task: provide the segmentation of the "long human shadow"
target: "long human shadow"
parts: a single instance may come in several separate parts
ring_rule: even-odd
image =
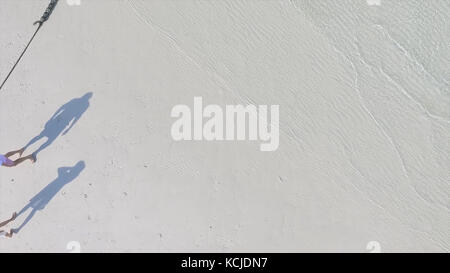
[[[53,143],[60,134],[64,135],[68,133],[81,117],[83,114],[90,106],[89,101],[93,94],[94,93],[90,92],[79,98],[75,98],[71,100],[59,108],[53,115],[46,123],[44,128],[40,134],[30,140],[23,148],[23,151],[36,142],[45,137],[47,138],[46,142],[41,145],[36,151],[32,153],[36,160],[38,153],[39,153]]]
[[[28,204],[17,214],[17,218],[31,208],[31,211],[27,217],[24,221],[19,227],[12,230],[15,233],[19,233],[22,228],[32,219],[37,211],[44,209],[47,205],[60,190],[66,185],[73,181],[84,170],[85,166],[85,161],[79,161],[75,166],[71,167],[62,167],[58,168],[58,177],[53,181],[49,184],[30,200]]]

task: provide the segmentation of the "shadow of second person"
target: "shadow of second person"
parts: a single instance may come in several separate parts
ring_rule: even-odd
[[[74,180],[84,170],[85,166],[85,161],[79,161],[75,166],[71,167],[62,167],[58,168],[58,177],[53,181],[49,184],[30,200],[28,204],[16,215],[19,216],[26,212],[27,210],[31,209],[31,211],[23,223],[17,228],[13,230],[14,233],[18,233],[33,217],[36,212],[45,208],[48,204],[64,186],[68,184]]]
[[[41,133],[32,139],[23,147],[23,151],[36,142],[45,137],[47,140],[36,151],[32,153],[35,159],[37,158],[37,154],[53,143],[53,142],[59,135],[63,135],[67,134],[81,117],[85,111],[89,108],[90,104],[89,101],[93,94],[94,93],[90,92],[82,96],[83,97],[73,99],[68,102],[59,108],[47,122],[44,128]]]

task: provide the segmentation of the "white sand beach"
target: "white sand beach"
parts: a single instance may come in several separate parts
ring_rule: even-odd
[[[0,93],[0,153],[4,154],[32,142],[23,155],[38,151],[36,164],[26,162],[14,168],[0,167],[0,222],[9,218],[13,212],[21,212],[17,219],[1,230],[19,229],[12,239],[0,237],[0,252],[68,252],[68,242],[78,242],[81,252],[369,252],[368,243],[374,241],[381,252],[449,252],[450,245],[450,2],[446,0],[375,1],[357,0],[204,1],[130,0],[79,0],[60,0],[49,20],[45,22]],[[202,97],[205,104],[279,105],[279,146],[276,151],[261,152],[256,141],[175,141],[171,135],[171,109],[178,104],[192,105],[195,96]],[[0,0],[0,82],[4,79],[37,28],[33,23],[43,14],[50,0]]]

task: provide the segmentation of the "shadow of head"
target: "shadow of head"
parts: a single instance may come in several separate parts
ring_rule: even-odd
[[[81,97],[73,99],[63,106],[61,110],[63,110],[63,111],[59,113],[65,113],[65,116],[70,119],[77,118],[81,117],[81,116],[88,108],[90,104],[90,99],[92,98],[93,94],[92,92],[88,92]]]
[[[61,107],[59,110],[69,110],[69,112],[77,112],[81,113],[85,111],[89,105],[89,102],[93,95],[93,92],[89,92],[78,98],[75,98],[70,101]]]
[[[72,167],[62,167],[58,168],[58,177],[54,181],[49,184],[30,200],[29,206],[37,210],[42,210],[64,186],[75,180],[84,169],[85,165],[84,161],[80,161]]]
[[[87,102],[91,97],[92,99],[93,93],[91,92],[89,92],[87,93],[81,97],[82,100],[86,100]]]
[[[74,99],[67,104],[66,103],[67,108],[73,107],[74,108],[78,110],[85,111],[88,106],[89,106],[89,102],[93,95],[93,92],[88,92],[82,96]],[[79,109],[76,108],[81,108]]]
[[[58,184],[66,184],[72,181],[73,180],[84,170],[85,166],[85,162],[83,161],[79,161],[75,166],[71,167],[62,167],[58,168],[58,179],[57,177]]]

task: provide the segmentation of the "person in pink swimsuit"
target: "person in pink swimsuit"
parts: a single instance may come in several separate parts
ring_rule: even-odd
[[[20,150],[9,152],[4,155],[1,155],[0,153],[0,166],[9,167],[14,167],[27,160],[29,160],[33,162],[34,164],[35,160],[35,159],[33,155],[32,154],[25,157],[21,157],[18,159],[14,160],[14,161],[9,158],[18,153],[20,157],[25,149],[22,149]]]

